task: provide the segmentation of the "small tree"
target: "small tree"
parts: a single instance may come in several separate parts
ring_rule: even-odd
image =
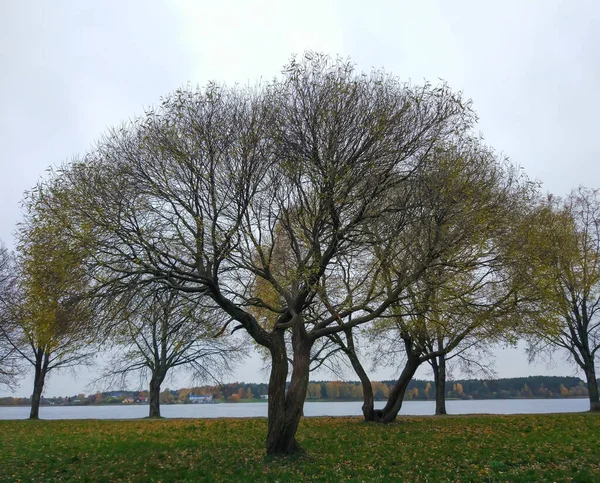
[[[149,418],[160,418],[160,396],[161,386],[167,376],[180,369],[190,372],[195,379],[210,379],[217,380],[224,374],[230,371],[234,360],[239,359],[243,354],[239,345],[235,345],[234,339],[217,336],[219,324],[218,313],[202,306],[199,296],[189,298],[185,293],[170,290],[166,286],[152,287],[134,294],[124,294],[120,301],[122,305],[116,308],[115,317],[120,320],[115,326],[111,341],[119,348],[104,371],[104,378],[112,382],[119,382],[124,385],[129,375],[135,373],[144,379],[149,379]]]
[[[490,346],[493,341],[498,339],[499,334],[484,336],[474,333],[464,338],[462,342],[452,351],[445,350],[452,341],[452,336],[445,334],[442,330],[438,330],[430,344],[440,354],[427,361],[432,369],[434,378],[436,407],[435,415],[447,415],[446,404],[446,385],[449,372],[448,363],[453,362],[460,368],[461,372],[469,374],[477,374],[486,378],[492,378],[495,373],[493,369],[493,359],[490,353]]]
[[[26,216],[19,229],[18,236],[18,250],[14,296],[11,306],[11,324],[5,335],[15,353],[34,368],[34,384],[31,406],[30,419],[38,419],[40,402],[46,378],[51,371],[77,367],[89,361],[95,352],[95,340],[92,325],[94,314],[94,305],[85,297],[91,281],[84,264],[86,257],[86,250],[67,235],[60,223],[55,223],[49,218],[39,202],[39,192],[34,191],[25,199]]]

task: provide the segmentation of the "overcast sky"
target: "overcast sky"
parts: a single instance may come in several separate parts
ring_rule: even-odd
[[[14,228],[20,217],[19,199],[43,176],[46,169],[85,151],[107,128],[136,115],[184,83],[205,85],[208,81],[250,83],[277,75],[291,55],[310,49],[351,58],[363,71],[378,66],[412,82],[444,80],[473,100],[480,119],[478,128],[488,142],[525,169],[529,176],[542,182],[545,190],[562,196],[578,185],[600,188],[600,2],[594,1],[471,1],[370,1],[308,1],[118,1],[0,0],[0,145],[2,149],[0,180],[0,240],[12,247]],[[572,375],[577,372],[560,357],[552,368],[542,364],[529,365],[522,349],[497,351],[496,369],[500,377],[540,374]],[[91,376],[82,370],[76,380],[71,375],[51,376],[45,391],[46,396],[84,393]],[[259,372],[259,362],[253,357],[238,370],[231,380],[264,381],[267,375]],[[31,380],[26,378],[16,392],[19,396],[31,394]],[[376,372],[375,377],[390,377],[392,370]],[[186,379],[171,381],[171,388],[187,383]]]

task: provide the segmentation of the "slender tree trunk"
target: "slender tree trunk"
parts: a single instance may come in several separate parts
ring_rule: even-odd
[[[374,411],[376,422],[387,423],[393,422],[396,418],[401,408],[406,390],[411,380],[421,363],[418,357],[409,356],[405,366],[398,380],[390,392],[386,405],[383,409]]]
[[[367,374],[356,353],[351,330],[352,329],[346,330],[347,345],[344,350],[350,361],[352,366],[360,380],[362,385],[363,395],[363,403],[362,410],[365,421],[375,421],[374,400],[374,395],[370,379]]]
[[[274,334],[270,349],[272,360],[272,365],[269,383],[268,418],[268,430],[266,443],[268,455],[290,455],[304,451],[296,440],[295,435],[300,421],[307,390],[309,377],[310,354],[311,342],[304,336],[295,334],[293,338],[293,367],[291,379],[287,394],[285,390],[288,367],[288,363],[283,333]]]
[[[586,365],[585,372],[587,381],[590,404],[590,411],[596,412],[600,412],[600,403],[599,396],[598,383],[596,377],[595,369],[593,360],[589,361],[586,361]]]
[[[432,360],[432,364],[435,386],[436,404],[435,415],[447,415],[446,406],[446,364],[445,355],[440,355]]]
[[[374,402],[374,395],[372,386],[371,382],[362,365],[359,361],[357,366],[352,364],[361,382],[363,390],[363,403],[362,410],[365,421],[374,421],[375,417]]]
[[[164,378],[157,374],[153,374],[150,382],[149,395],[149,418],[161,418],[160,409],[160,391],[162,382]]]
[[[41,374],[36,367],[36,373],[34,377],[34,387],[31,402],[31,407],[29,419],[39,419],[39,410],[44,384],[44,378]]]
[[[33,419],[35,420],[39,419],[39,409],[47,371],[48,367],[49,358],[40,348],[36,352],[36,360],[34,378],[34,387],[31,402],[31,407],[29,419]]]

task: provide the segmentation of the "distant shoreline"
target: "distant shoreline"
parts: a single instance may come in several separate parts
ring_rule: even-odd
[[[585,396],[575,396],[571,397],[540,397],[526,398],[522,397],[504,398],[474,398],[470,399],[454,398],[446,398],[446,401],[483,401],[506,400],[552,400],[575,399],[589,399]],[[127,403],[129,404],[115,403],[81,404],[71,404],[41,404],[40,407],[57,407],[61,408],[68,407],[115,407],[138,406],[148,406],[148,403]],[[166,406],[204,406],[218,404],[228,404],[233,405],[246,404],[267,403],[269,400],[260,399],[255,400],[242,400],[238,402],[218,401],[210,404],[186,403],[161,403],[161,407]],[[358,399],[312,400],[307,399],[305,402],[314,403],[333,403],[362,402],[362,399]],[[435,403],[435,399],[416,399],[412,400],[404,400],[404,403],[419,402],[417,403],[430,402]],[[0,404],[0,408],[7,407],[30,407],[30,404]],[[374,402],[383,402],[387,399],[381,399]]]

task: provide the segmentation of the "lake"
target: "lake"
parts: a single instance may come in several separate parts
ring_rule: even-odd
[[[491,400],[455,400],[447,401],[447,410],[449,414],[528,414],[574,412],[581,412],[589,410],[589,402],[587,398],[575,399],[529,399]],[[219,404],[205,404],[167,405],[161,406],[162,417],[174,418],[267,417],[267,403],[221,403]],[[148,413],[148,405],[108,405],[106,406],[41,406],[40,411],[40,419],[130,419],[147,417]],[[306,402],[304,406],[305,416],[361,416],[362,401],[350,402]],[[435,410],[435,401],[405,401],[399,415],[433,415]],[[29,415],[29,407],[0,407],[0,419],[26,419]],[[381,401],[376,403],[375,408],[381,408],[385,404]]]

